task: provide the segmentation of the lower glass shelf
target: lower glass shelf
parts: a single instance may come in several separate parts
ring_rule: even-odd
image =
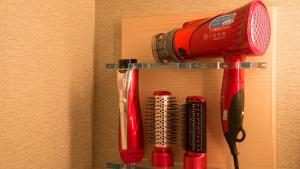
[[[161,168],[155,168],[151,167],[151,165],[148,160],[143,160],[140,164],[132,165],[126,165],[128,166],[121,164],[123,163],[107,163],[106,165],[107,169],[163,169]],[[182,169],[183,167],[183,163],[174,163],[174,166],[167,169]]]
[[[171,63],[167,64],[157,63],[132,63],[128,64],[128,68],[145,69],[161,68],[165,68],[170,69],[170,68],[177,69],[248,69],[259,68],[261,69],[266,68],[266,62],[225,62],[205,63],[197,63],[185,62],[182,62],[178,63]],[[119,68],[118,64],[106,64],[106,68],[109,69],[117,69]]]

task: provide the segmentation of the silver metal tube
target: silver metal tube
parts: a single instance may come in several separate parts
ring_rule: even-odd
[[[130,77],[131,79],[133,70],[129,69],[119,69],[117,72],[117,81],[119,97],[119,103],[120,123],[120,135],[121,147],[124,151],[125,150],[128,148],[127,137],[127,126],[128,122],[127,121],[128,113],[128,109],[127,105],[128,101],[128,87],[129,87],[131,82]]]

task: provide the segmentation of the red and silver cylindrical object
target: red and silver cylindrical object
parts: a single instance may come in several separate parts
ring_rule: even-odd
[[[185,124],[184,131],[185,138],[184,142],[185,144],[184,165],[184,169],[207,169],[207,158],[206,154],[207,150],[206,129],[206,105],[206,101],[203,97],[197,96],[189,96],[186,98],[184,124]]]
[[[138,69],[132,68],[131,64],[137,63],[137,59],[124,59],[119,61],[117,76],[118,89],[119,97],[119,114],[120,112],[119,121],[119,144],[120,156],[122,160],[125,164],[135,164],[141,161],[144,156],[144,142],[143,125],[140,107],[139,96],[139,90],[138,83],[139,73]]]
[[[147,113],[149,125],[148,126],[148,134],[151,139],[154,146],[152,153],[152,167],[158,167],[162,169],[171,168],[174,164],[174,158],[173,152],[171,149],[171,144],[176,144],[177,118],[177,110],[176,101],[174,97],[172,97],[170,92],[166,91],[155,91],[152,98],[149,98],[148,105],[148,113]]]
[[[236,168],[238,168],[236,142],[241,142],[245,137],[245,132],[242,125],[244,113],[244,71],[236,64],[244,61],[246,55],[255,55],[259,56],[264,54],[269,46],[271,30],[271,26],[268,12],[264,4],[260,0],[255,0],[239,8],[229,12],[220,14],[216,16],[192,21],[185,23],[182,28],[171,31],[167,33],[161,33],[153,37],[152,42],[152,51],[155,61],[164,63],[173,62],[180,62],[193,59],[215,57],[224,57],[224,61],[230,65],[224,71],[221,99],[221,112],[223,131],[230,148],[232,154],[235,160]],[[236,138],[241,131],[242,137]]]

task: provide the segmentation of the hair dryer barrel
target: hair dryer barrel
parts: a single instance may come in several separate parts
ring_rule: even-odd
[[[269,16],[265,5],[260,1],[252,1],[244,6],[229,12],[221,14],[211,18],[201,19],[185,23],[182,28],[166,33],[167,34],[161,33],[153,37],[152,42],[152,51],[156,61],[165,63],[173,61],[177,62],[180,61],[184,61],[187,59],[194,59],[200,57],[208,57],[213,56],[217,57],[224,56],[251,55],[251,54],[258,55],[264,54],[269,44],[271,30]]]

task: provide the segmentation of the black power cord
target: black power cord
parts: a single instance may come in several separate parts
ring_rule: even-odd
[[[233,156],[234,163],[235,169],[239,169],[239,165],[238,156],[237,154]]]

